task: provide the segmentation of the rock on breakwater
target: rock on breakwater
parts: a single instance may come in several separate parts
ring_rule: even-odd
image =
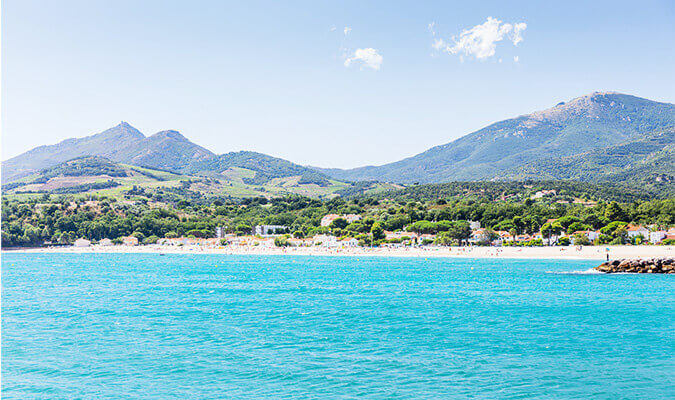
[[[648,258],[646,259],[621,259],[608,261],[594,268],[596,270],[605,273],[650,273],[675,274],[675,258]]]

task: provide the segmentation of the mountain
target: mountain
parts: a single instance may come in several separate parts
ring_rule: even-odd
[[[433,183],[455,181],[519,179],[575,179],[587,181],[619,181],[623,179],[632,182],[663,184],[671,183],[673,134],[667,130],[675,127],[675,105],[612,92],[591,94],[560,103],[549,109],[495,123],[459,139],[397,162],[380,166],[370,166],[347,170],[306,167],[276,157],[249,151],[234,152],[218,155],[192,142],[176,131],[163,131],[147,137],[125,122],[103,132],[83,138],[66,140],[54,145],[42,146],[3,162],[2,183],[12,182],[63,162],[85,156],[100,156],[116,162],[194,176],[203,176],[229,182],[235,181],[243,185],[281,185],[314,185],[328,188],[336,181],[371,181],[405,183]]]
[[[146,138],[135,146],[127,148],[111,157],[114,160],[129,164],[169,170],[179,172],[186,168],[192,163],[212,158],[215,154],[204,148],[193,143],[178,132],[173,130],[168,130],[159,132]]]
[[[100,156],[116,161],[135,165],[179,171],[189,163],[215,156],[211,152],[191,142],[176,131],[163,131],[149,137],[145,136],[135,128],[122,121],[119,125],[94,135],[82,138],[68,139],[54,145],[41,146],[6,161],[2,163],[2,183],[10,182],[56,164],[83,156]]]
[[[100,133],[83,138],[65,140],[57,144],[41,146],[15,157],[2,162],[2,183],[10,182],[53,165],[82,156],[95,155],[112,158],[136,146],[145,139],[144,135],[125,121],[116,126]]]
[[[636,140],[648,132],[675,126],[675,105],[657,102],[633,96],[611,92],[601,93],[597,92],[566,102],[562,102],[549,109],[495,123],[444,145],[438,146],[404,160],[380,166],[370,166],[345,170],[315,168],[336,179],[357,181],[374,180],[404,183],[430,183],[456,181],[501,179],[509,172],[539,160],[572,156]],[[546,171],[533,169],[531,174],[535,175]]]
[[[260,153],[245,151],[217,155],[206,149],[193,143],[178,132],[173,130],[162,131],[147,137],[127,123],[123,122],[118,125],[100,133],[80,139],[68,139],[55,145],[41,146],[28,152],[3,162],[3,183],[8,183],[66,161],[81,157],[90,156],[104,157],[113,161],[138,166],[194,175],[231,178],[233,174],[244,173],[240,177],[246,185],[261,185],[277,178],[298,177],[298,184],[316,184],[320,186],[331,186],[326,175],[307,167],[301,166],[285,160]]]

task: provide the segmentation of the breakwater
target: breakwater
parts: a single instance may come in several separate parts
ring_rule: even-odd
[[[664,258],[625,259],[620,259],[608,261],[603,263],[593,269],[605,273],[653,273],[670,274],[675,273],[675,258],[669,257]]]

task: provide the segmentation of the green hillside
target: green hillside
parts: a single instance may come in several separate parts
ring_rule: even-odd
[[[258,171],[240,167],[231,167],[220,173],[214,173],[209,176],[190,175],[118,163],[98,155],[73,159],[42,170],[36,173],[11,183],[3,185],[3,194],[10,197],[28,197],[44,194],[98,194],[120,199],[132,199],[139,194],[156,198],[177,201],[181,199],[219,198],[236,199],[251,197],[263,197],[270,198],[293,194],[316,198],[331,198],[345,194],[356,195],[390,189],[394,186],[378,183],[361,184],[356,185],[324,178],[315,173],[320,179],[312,180],[313,175],[303,176],[300,169],[299,174],[272,178],[272,174],[282,174],[273,170],[273,165],[268,165],[261,161]],[[267,161],[271,159],[281,163],[280,168],[285,168],[284,161],[260,155],[262,160]],[[259,176],[261,170],[268,171],[270,175]],[[241,160],[240,165],[248,165],[247,160]]]
[[[595,93],[558,104],[552,108],[496,123],[444,145],[438,146],[412,157],[397,162],[376,167],[372,166],[347,170],[317,169],[337,179],[348,180],[374,180],[409,183],[429,183],[468,180],[488,180],[502,177],[509,172],[539,160],[573,156],[639,139],[648,132],[675,126],[675,105],[656,102],[628,95],[613,93]],[[533,169],[532,174],[547,172]]]
[[[284,178],[296,176],[300,176],[299,184],[315,184],[319,186],[330,186],[331,183],[326,175],[306,167],[301,166],[282,159],[255,152],[245,151],[226,153],[225,154],[192,163],[182,171],[193,174],[206,174],[212,176],[220,175],[227,176],[234,169],[244,169],[255,172],[253,175],[242,177],[244,183],[252,185],[264,185],[276,178]]]
[[[530,179],[553,180],[576,180],[594,182],[606,182],[621,183],[632,186],[649,187],[674,194],[673,183],[675,179],[675,126],[665,129],[651,132],[639,138],[617,145],[591,151],[573,156],[558,158],[546,158],[515,169],[506,173],[503,178],[517,180]]]

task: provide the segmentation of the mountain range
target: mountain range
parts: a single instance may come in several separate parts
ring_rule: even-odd
[[[611,92],[601,93],[597,92],[566,102],[562,102],[549,109],[498,122],[446,144],[434,147],[424,152],[403,160],[379,166],[369,166],[352,169],[316,169],[337,179],[348,180],[374,180],[407,183],[432,183],[456,181],[505,179],[514,170],[528,170],[530,177],[548,173],[560,157],[569,157],[638,140],[652,132],[675,126],[675,104],[661,103],[633,96]],[[632,154],[626,153],[624,157],[630,158]],[[672,135],[667,143],[672,144]]]
[[[47,145],[38,147],[2,163],[2,182],[8,183],[70,160],[85,156],[100,156],[116,162],[178,173],[211,176],[220,174],[232,168],[246,168],[256,172],[256,177],[250,179],[260,183],[275,178],[293,176],[300,176],[307,181],[324,184],[328,183],[327,176],[312,169],[260,153],[245,151],[217,155],[202,147],[193,143],[178,132],[173,130],[162,131],[148,137],[126,122],[122,122],[116,126],[85,138],[68,139],[54,145]]]
[[[337,181],[377,181],[409,184],[480,180],[536,179],[568,179],[599,182],[644,179],[649,183],[672,184],[674,172],[674,153],[675,105],[612,92],[598,92],[563,102],[551,108],[495,123],[446,144],[434,147],[424,152],[394,163],[343,170],[303,166],[276,157],[249,151],[234,152],[218,155],[192,142],[176,131],[166,130],[147,137],[126,122],[97,134],[81,138],[65,140],[57,144],[38,147],[2,163],[2,184],[12,182],[79,157],[98,156],[122,164],[161,170],[184,175],[218,178],[236,176],[244,183],[250,185],[264,185],[276,179],[297,177],[296,183],[327,187]]]

